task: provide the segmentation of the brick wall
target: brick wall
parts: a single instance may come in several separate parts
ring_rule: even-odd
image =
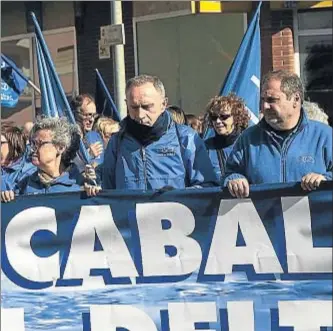
[[[123,1],[122,4],[123,20],[125,32],[125,44],[124,48],[125,58],[126,76],[126,80],[127,80],[135,75],[135,68],[134,51],[133,28],[133,23],[132,19],[133,15],[133,1]]]
[[[114,81],[112,51],[110,59],[99,59],[98,48],[98,41],[100,38],[100,26],[111,24],[110,6],[110,2],[106,1],[82,1],[83,9],[83,16],[80,20],[76,20],[78,64],[79,82],[80,93],[90,93],[94,95],[95,91],[95,74],[94,69],[98,68],[113,97],[114,95]],[[125,1],[122,3],[123,19],[125,30],[125,45],[124,49],[125,55],[126,78],[134,76],[134,57],[132,19],[132,1]]]
[[[293,16],[291,10],[287,10],[271,11],[269,2],[263,2],[261,16],[261,40],[262,48],[261,46],[262,60],[262,74],[264,74],[270,70],[276,70],[283,69],[294,73],[294,55],[293,30]]]

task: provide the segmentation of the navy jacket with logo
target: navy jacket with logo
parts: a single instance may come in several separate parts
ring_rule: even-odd
[[[332,128],[325,124],[315,121],[309,120],[303,110],[300,124],[297,127],[284,141],[281,145],[273,131],[263,119],[257,124],[245,130],[237,140],[232,151],[227,160],[226,167],[226,173],[223,181],[225,186],[229,180],[246,177],[250,184],[295,182],[301,181],[302,177],[310,173],[315,173],[322,174],[328,180],[332,180]]]
[[[102,169],[102,187],[105,189],[125,189],[148,190],[160,189],[165,186],[171,186],[178,189],[196,186],[213,186],[218,185],[216,177],[203,141],[193,129],[187,126],[175,124],[169,116],[169,124],[166,133],[158,140],[144,147],[132,136],[123,128],[116,134],[111,137],[105,153]]]

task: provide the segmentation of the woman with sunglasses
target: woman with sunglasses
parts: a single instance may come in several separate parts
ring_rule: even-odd
[[[227,96],[217,96],[211,99],[206,108],[206,114],[210,125],[214,130],[215,135],[205,140],[206,147],[208,151],[213,167],[220,182],[225,172],[225,166],[227,158],[231,151],[236,140],[243,130],[245,130],[248,126],[250,117],[246,109],[244,101],[232,93]]]
[[[31,131],[30,136],[30,143],[32,164],[36,166],[37,170],[33,173],[20,181],[12,191],[6,191],[1,193],[1,201],[8,202],[14,199],[14,192],[19,195],[29,194],[48,193],[75,191],[79,191],[80,187],[79,183],[83,182],[83,179],[79,178],[72,162],[79,148],[79,132],[76,126],[70,125],[65,118],[45,118],[36,122]]]

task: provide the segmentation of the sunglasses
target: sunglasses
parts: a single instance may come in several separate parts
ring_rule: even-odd
[[[222,114],[218,115],[210,115],[211,122],[212,121],[217,121],[217,119],[221,119],[219,120],[224,121],[228,119],[233,115],[230,114]]]
[[[1,141],[1,145],[4,144],[8,144],[8,141]]]
[[[43,146],[47,144],[53,144],[53,142],[51,141],[44,141],[40,142],[36,141],[31,141],[30,143],[30,147],[32,151],[36,151],[40,149]]]
[[[96,113],[85,113],[87,114],[82,114],[83,119],[94,119],[99,115]]]

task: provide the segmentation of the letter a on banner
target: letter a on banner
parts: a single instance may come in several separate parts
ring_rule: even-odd
[[[232,273],[233,265],[240,265],[253,264],[256,273],[282,273],[283,271],[274,249],[263,224],[251,200],[250,199],[238,200],[222,200],[220,206],[211,245],[205,270],[205,274],[209,275],[226,274]],[[241,229],[246,245],[245,247],[236,247],[238,231],[238,227]]]

